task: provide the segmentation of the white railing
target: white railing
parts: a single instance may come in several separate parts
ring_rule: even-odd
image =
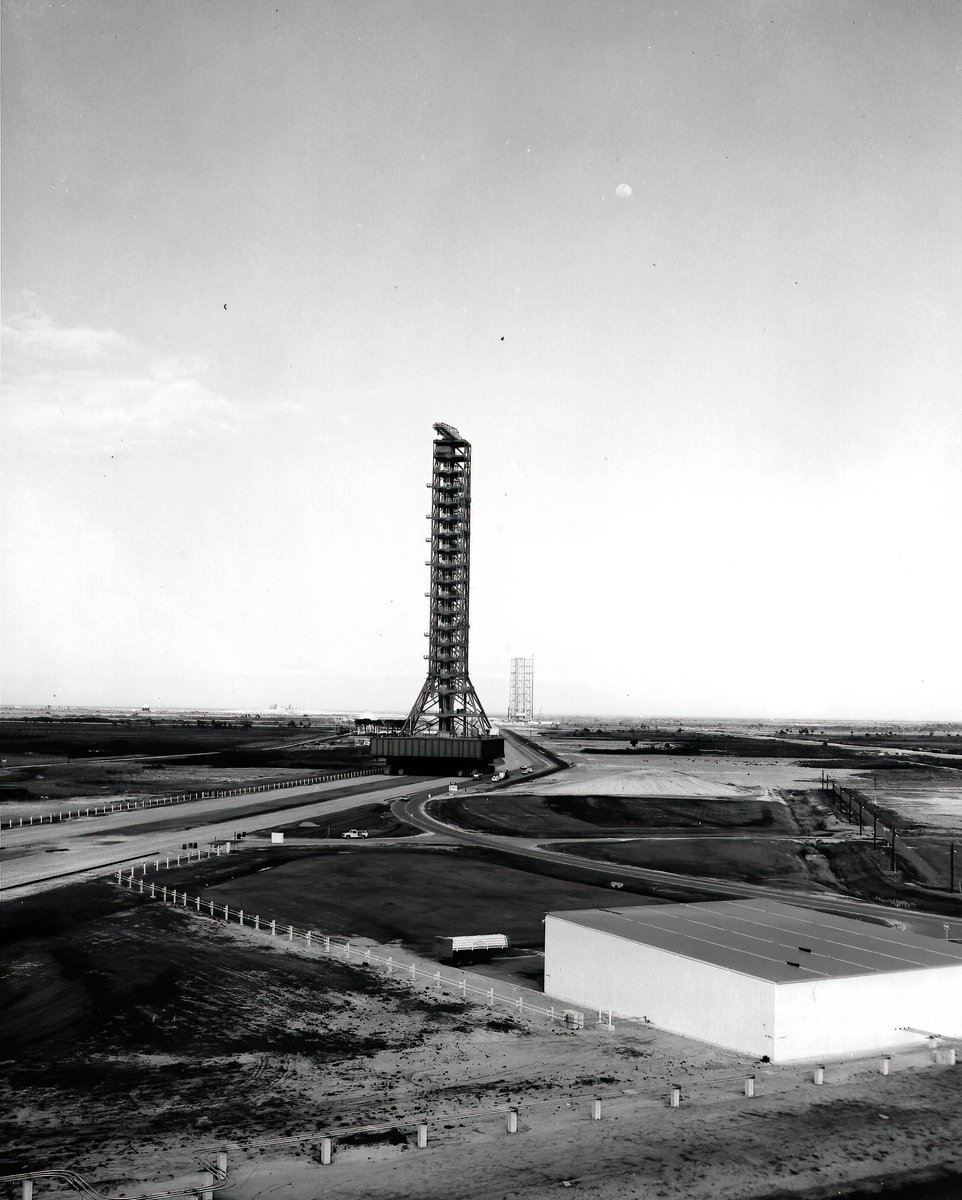
[[[182,890],[145,881],[150,868],[156,871],[220,853],[220,846],[173,856],[144,861],[140,866],[117,870],[114,876],[117,884],[179,909],[238,924],[324,954],[332,958],[361,965],[383,968],[388,976],[413,982],[426,982],[437,990],[446,989],[453,991],[466,1000],[470,997],[491,1007],[497,1004],[506,1006],[518,1015],[540,1016],[561,1023],[584,1025],[588,1019],[580,1009],[540,1005],[522,994],[502,995],[492,986],[484,988],[469,982],[463,972],[458,978],[448,978],[441,970],[429,971],[415,963],[376,953],[368,946],[352,945],[349,938],[300,928],[194,895]],[[611,1010],[601,1010],[597,1016],[597,1023],[613,1029]]]

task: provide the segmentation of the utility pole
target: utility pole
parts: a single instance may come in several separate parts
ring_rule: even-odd
[[[896,858],[895,845],[897,833],[896,829],[893,827],[891,831],[891,871],[894,873],[896,869]]]
[[[949,889],[953,894],[955,890],[955,844],[953,841],[950,845],[950,876]]]

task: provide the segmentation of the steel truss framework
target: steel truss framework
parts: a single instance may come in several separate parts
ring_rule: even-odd
[[[533,658],[516,657],[511,659],[508,713],[508,721],[529,722],[533,719],[534,702],[533,691],[534,662]]]
[[[426,540],[431,544],[430,571],[430,621],[427,678],[402,730],[407,735],[486,736],[492,728],[468,675],[470,554],[470,519],[471,445],[451,426],[436,422],[431,488],[431,535]]]

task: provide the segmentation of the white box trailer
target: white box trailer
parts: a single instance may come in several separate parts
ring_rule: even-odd
[[[440,958],[455,962],[471,959],[490,957],[493,953],[510,949],[510,942],[507,936],[502,934],[476,934],[474,935],[441,936],[435,937],[435,948]]]

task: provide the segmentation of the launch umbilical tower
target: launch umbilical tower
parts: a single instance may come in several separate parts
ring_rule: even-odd
[[[430,628],[425,635],[428,639],[428,676],[405,722],[403,734],[442,737],[485,737],[491,733],[491,727],[468,673],[471,492],[471,445],[450,425],[435,422],[431,489],[430,533],[430,592]]]

